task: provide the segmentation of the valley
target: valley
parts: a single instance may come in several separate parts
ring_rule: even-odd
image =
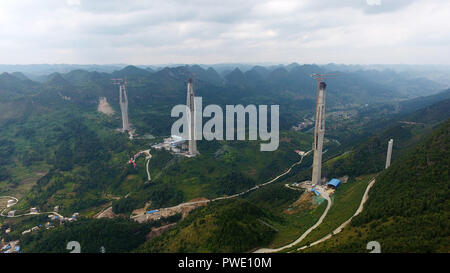
[[[354,223],[373,209],[372,192],[378,188],[378,180],[388,172],[384,167],[388,140],[394,138],[393,168],[449,118],[450,90],[436,91],[436,85],[422,98],[406,95],[399,86],[389,85],[387,81],[371,81],[367,71],[344,72],[340,79],[330,79],[328,83],[322,174],[325,180],[348,176],[348,180],[330,193],[326,187],[295,188],[294,183],[310,181],[313,161],[315,89],[309,72],[334,72],[327,66],[293,64],[289,66],[268,67],[256,66],[245,71],[235,68],[223,75],[212,68],[194,66],[165,67],[154,71],[130,65],[110,73],[80,70],[50,74],[38,81],[21,78],[5,73],[0,76],[0,154],[1,158],[0,175],[1,214],[0,225],[4,242],[19,240],[23,252],[64,252],[66,241],[74,234],[83,234],[80,238],[86,251],[97,252],[100,247],[120,252],[274,252],[321,251],[355,230]],[[271,152],[260,152],[261,140],[251,141],[197,140],[199,155],[187,157],[168,149],[155,149],[154,146],[169,136],[171,124],[176,120],[170,114],[170,108],[185,101],[185,82],[194,72],[196,76],[195,91],[205,104],[227,105],[280,104],[280,131],[278,150]],[[109,80],[118,77],[127,78],[128,107],[131,130],[123,133],[118,90]],[[119,245],[111,239],[119,233],[129,242]],[[52,222],[49,215],[58,216],[66,221]],[[6,209],[7,198],[17,201]],[[92,241],[95,232],[105,234]],[[41,227],[29,233],[22,233],[37,226]],[[38,212],[30,213],[30,208],[36,208]],[[8,215],[14,209],[14,216]]]

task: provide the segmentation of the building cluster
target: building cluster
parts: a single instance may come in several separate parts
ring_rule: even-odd
[[[1,242],[0,243],[0,253],[21,253],[20,241],[19,240],[15,240],[5,243],[3,241]]]
[[[186,144],[186,140],[185,140],[181,137],[176,135],[172,135],[172,136],[168,138],[164,138],[163,142],[153,145],[152,148],[159,150],[163,149],[169,151],[176,153],[180,153],[188,150],[188,146]]]
[[[297,182],[290,184],[291,187],[296,188],[301,188],[313,193],[317,196],[321,195],[319,191],[320,190],[325,191],[328,195],[332,195],[337,188],[342,184],[340,183],[345,183],[347,182],[349,177],[347,176],[342,176],[344,177],[337,178],[333,178],[327,182],[327,178],[321,178],[324,182],[320,184],[315,184],[310,181],[298,182]]]
[[[174,153],[188,157],[194,157],[198,155],[197,144],[194,137],[195,133],[195,106],[194,99],[195,95],[194,90],[192,79],[189,79],[187,85],[187,90],[186,105],[190,112],[188,123],[189,137],[187,140],[180,136],[174,135],[168,138],[165,138],[162,143],[159,143],[152,146],[152,148],[159,150],[163,149]]]
[[[157,220],[161,219],[161,214],[159,210],[157,209],[153,209],[155,210],[146,211],[147,218],[151,217],[153,220]]]
[[[71,222],[76,221],[78,216],[79,216],[79,213],[75,213],[70,217],[63,217],[58,215],[52,214],[48,215],[48,217],[50,221],[46,222],[43,226],[42,224],[38,225],[26,230],[21,233],[23,235],[36,231],[40,230],[42,228],[49,229],[54,228],[56,223],[63,224],[61,223],[67,222]]]
[[[175,154],[184,156],[189,157],[193,157],[197,154],[191,154],[189,151],[189,145],[186,140],[181,137],[176,135],[172,135],[172,136],[168,138],[164,138],[163,142],[150,146],[153,148],[157,150],[166,150]]]
[[[306,120],[304,121],[297,124],[299,125],[295,126],[295,125],[291,128],[295,131],[300,131],[307,128],[311,127],[311,126],[313,123],[314,122],[310,120]]]
[[[33,207],[31,208],[30,209],[30,214],[38,214],[39,212],[37,208]]]
[[[337,119],[348,119],[354,117],[358,114],[358,111],[356,110],[351,110],[347,111],[336,111],[329,114],[330,118]]]

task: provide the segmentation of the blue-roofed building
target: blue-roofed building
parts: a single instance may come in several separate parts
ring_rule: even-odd
[[[331,179],[328,183],[327,186],[333,188],[337,188],[340,184],[340,180],[335,178]]]
[[[155,210],[151,210],[146,212],[148,214],[152,214],[160,211],[156,209]]]
[[[313,191],[318,197],[320,194],[320,192],[316,191],[318,190],[312,189],[312,193]]]

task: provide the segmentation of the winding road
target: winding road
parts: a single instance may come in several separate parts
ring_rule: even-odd
[[[63,218],[65,217],[58,213],[53,211],[49,212],[44,212],[30,213],[26,213],[19,215],[10,216],[4,213],[7,209],[12,207],[18,203],[19,201],[16,197],[8,196],[0,196],[0,199],[6,199],[13,200],[17,201],[13,204],[9,206],[8,206],[1,211],[0,216],[10,218],[15,218],[32,215],[52,214],[53,214],[61,218]]]
[[[334,235],[340,233],[343,229],[345,227],[350,223],[352,219],[363,211],[364,205],[368,199],[368,195],[369,191],[374,184],[376,180],[375,178],[370,181],[370,182],[366,189],[361,201],[360,205],[356,211],[353,216],[352,216],[346,221],[337,228],[330,234],[329,234],[318,240],[312,243],[308,246],[304,246],[297,249],[297,251],[300,250],[313,246],[329,239]]]
[[[17,204],[19,200],[17,198],[10,196],[0,196],[0,199],[8,199],[8,201],[11,200],[15,200],[15,203],[9,206],[8,206],[1,211],[0,216],[7,216],[5,215],[4,214],[4,213],[8,208],[13,206]]]
[[[327,202],[328,202],[327,207],[322,215],[316,223],[306,231],[295,241],[289,244],[279,248],[274,249],[266,248],[258,249],[253,253],[269,253],[278,252],[292,247],[300,243],[310,233],[321,224],[328,213],[332,203],[328,195],[324,192],[318,189],[322,196],[326,198]],[[320,243],[332,237],[332,234],[336,234],[341,232],[345,226],[346,226],[350,223],[352,219],[363,211],[364,205],[368,199],[368,195],[369,191],[376,181],[374,177],[370,182],[367,187],[362,198],[360,205],[356,211],[353,216],[352,216],[346,221],[337,228],[330,234],[312,243],[308,246],[304,246],[297,249],[297,251]]]
[[[142,153],[146,154],[145,161],[146,159],[146,165],[147,181],[150,182],[151,180],[151,178],[149,170],[149,164],[150,160],[152,157],[152,155],[150,153],[150,149],[146,150],[139,152]]]
[[[301,156],[300,160],[291,165],[289,169],[269,181],[262,184],[257,185],[245,191],[229,196],[219,197],[212,199],[208,200],[204,200],[189,202],[181,203],[175,207],[180,207],[190,205],[205,203],[234,198],[245,194],[260,188],[268,185],[276,181],[291,172],[294,167],[302,163],[304,157],[308,155],[312,150],[310,150]],[[63,216],[58,213],[53,211],[51,212],[26,213],[24,214],[12,216],[5,215],[4,212],[10,207],[15,205],[20,201],[16,197],[8,196],[0,196],[0,199],[4,198],[11,199],[15,200],[16,202],[10,206],[5,208],[1,211],[0,216],[5,217],[15,217],[13,218],[20,217],[30,215],[53,214],[63,218]],[[146,159],[146,164],[148,180],[150,181],[150,175],[148,165],[152,156],[148,150],[143,151],[143,153],[147,154]],[[102,213],[103,213],[110,208],[106,208]]]
[[[318,188],[315,190],[318,190],[323,197],[327,200],[327,206],[325,210],[317,222],[306,231],[297,239],[293,242],[291,243],[276,249],[264,248],[256,250],[254,253],[269,253],[278,252],[292,247],[298,244],[311,232],[321,224],[328,213],[329,209],[331,208],[332,202],[330,198],[327,193]]]
[[[180,204],[180,205],[187,204],[192,204],[210,202],[234,198],[245,194],[260,188],[268,185],[276,181],[280,178],[286,175],[291,172],[292,168],[302,163],[303,158],[309,154],[312,150],[311,150],[302,155],[300,160],[292,165],[291,166],[290,168],[283,173],[277,176],[271,180],[262,184],[257,185],[247,190],[233,195],[215,198],[210,200],[205,200]]]
[[[216,201],[229,199],[238,197],[260,188],[268,185],[274,182],[291,172],[294,167],[302,163],[304,157],[305,157],[313,150],[310,150],[302,155],[299,161],[292,164],[290,168],[281,174],[277,176],[269,181],[255,186],[249,189],[239,193],[233,195],[214,198],[214,199],[203,200],[188,202],[182,203],[170,208],[176,208],[186,206],[199,204],[212,202]],[[132,218],[137,218],[141,216],[143,214],[139,214],[139,215],[132,216]],[[158,210],[169,209],[167,208],[161,208]]]

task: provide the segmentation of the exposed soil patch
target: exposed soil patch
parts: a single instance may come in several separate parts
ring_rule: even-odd
[[[98,111],[107,115],[113,115],[115,113],[111,106],[109,104],[106,97],[101,97],[99,98]]]
[[[251,177],[256,175],[257,174],[257,170],[254,168],[250,168],[249,170],[245,171],[245,175],[246,173],[248,176],[252,176]]]
[[[176,223],[172,223],[170,224],[164,225],[160,227],[156,228],[152,228],[150,232],[150,233],[147,234],[146,239],[149,240],[150,240],[161,235],[162,235],[163,231],[164,232],[170,228],[176,225]]]
[[[301,211],[304,210],[312,209],[314,207],[312,201],[314,194],[311,192],[304,192],[296,201],[289,206],[289,208],[284,210],[284,213],[289,214],[293,214]]]
[[[112,207],[113,206],[109,206],[109,207],[105,209],[98,213],[99,214],[94,215],[94,218],[107,218],[111,219],[117,217],[118,215],[113,212]],[[110,203],[107,205],[111,205],[111,201]]]

